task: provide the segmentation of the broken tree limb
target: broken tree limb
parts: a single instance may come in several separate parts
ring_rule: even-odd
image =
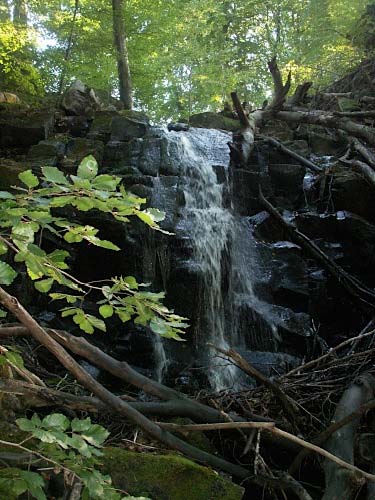
[[[287,106],[294,107],[302,105],[307,93],[313,84],[313,82],[305,82],[303,83],[298,85],[294,93],[287,101]]]
[[[0,287],[0,303],[9,311],[25,326],[29,329],[33,338],[48,349],[65,368],[86,388],[95,395],[112,410],[128,419],[147,434],[168,447],[179,451],[188,457],[216,468],[220,469],[240,478],[245,479],[249,476],[249,471],[243,467],[236,465],[221,458],[210,454],[188,444],[182,440],[160,428],[160,427],[118,397],[113,394],[98,382],[79,365],[67,352],[63,347],[50,336],[45,331],[23,307],[16,298],[8,294],[4,289]]]
[[[295,426],[295,422],[299,409],[292,399],[285,394],[280,387],[260,372],[249,363],[238,353],[232,349],[226,350],[210,344],[215,350],[228,357],[239,368],[248,375],[253,378],[266,387],[278,398],[284,410],[288,416],[292,425]]]
[[[375,306],[375,294],[373,290],[369,288],[347,272],[332,260],[312,241],[305,235],[292,226],[290,223],[286,222],[277,210],[264,196],[260,185],[259,187],[259,201],[270,214],[281,224],[292,240],[299,245],[314,258],[321,263],[324,267],[341,285],[344,289],[364,307],[365,305],[367,311],[369,306],[373,310]]]
[[[351,144],[352,148],[362,156],[371,167],[375,168],[375,154],[363,145],[358,139],[354,138],[353,138],[351,142]]]
[[[271,137],[260,135],[259,138],[264,140],[279,150],[285,153],[298,161],[309,169],[316,173],[322,173],[323,169],[306,158],[293,151],[282,144],[282,143]]]
[[[291,123],[299,124],[304,123],[342,130],[346,132],[350,135],[364,140],[370,144],[375,146],[375,129],[366,125],[352,121],[346,117],[336,117],[333,112],[319,111],[280,111],[274,114],[273,113],[274,118]]]
[[[289,72],[286,83],[283,85],[282,77],[281,73],[278,67],[276,57],[273,57],[268,63],[268,68],[271,74],[273,80],[274,86],[274,94],[273,99],[267,107],[268,110],[272,110],[273,112],[278,111],[282,108],[291,86],[291,72]]]
[[[351,423],[355,419],[361,417],[365,413],[370,410],[375,408],[375,400],[372,400],[365,404],[364,404],[354,411],[338,421],[333,421],[330,426],[321,433],[313,440],[313,444],[320,446],[324,444],[331,436],[334,433],[339,430],[346,425]],[[297,456],[289,468],[289,473],[293,475],[298,469],[303,460],[312,452],[308,449],[303,449]]]
[[[366,472],[328,451],[287,432],[277,428],[271,424],[251,422],[239,423],[205,424],[205,426],[199,425],[181,425],[159,422],[159,425],[167,429],[179,431],[200,431],[231,430],[239,426],[241,426],[236,428],[246,428],[247,425],[250,428],[260,428],[256,426],[262,425],[261,430],[277,435],[282,436],[328,459],[332,463],[352,472],[371,481],[375,481],[375,475]],[[349,500],[349,497],[341,496],[340,500],[344,499]]]
[[[355,497],[363,482],[362,478],[369,479],[366,475],[359,476],[353,469],[343,468],[338,462],[324,461],[323,468],[325,473],[326,485],[325,493],[322,500],[350,500]],[[358,378],[344,393],[337,406],[332,422],[338,421],[343,419],[355,409],[359,408],[373,398],[375,386],[375,380],[373,376],[367,373]],[[354,450],[356,434],[360,419],[356,418],[346,425],[332,435],[327,442],[326,449],[330,452],[338,456],[346,462],[352,464],[354,463]]]
[[[368,164],[363,162],[364,161],[356,160],[348,160],[340,159],[340,162],[346,165],[351,167],[354,171],[359,173],[363,175],[363,176],[368,182],[371,186],[375,187],[375,170],[371,168]]]
[[[366,333],[362,333],[355,337],[349,339],[330,349],[329,352],[323,355],[293,369],[286,374],[282,375],[281,379],[286,379],[295,374],[303,370],[310,368],[315,365],[320,364],[321,362],[335,354],[337,351],[353,343],[358,342],[366,338],[375,334],[375,329]]]
[[[227,421],[222,412],[191,399],[187,396],[174,389],[168,387],[141,374],[135,370],[126,362],[117,360],[90,343],[83,337],[77,337],[65,331],[59,330],[47,329],[46,332],[56,341],[74,353],[86,359],[94,365],[110,373],[114,376],[152,396],[159,398],[165,401],[172,401],[179,405],[181,409],[184,403],[185,415],[195,420],[201,422],[223,422]],[[29,336],[30,332],[27,327],[21,326],[8,326],[0,328],[0,337],[19,336]],[[270,420],[254,414],[249,414],[250,420],[265,421]],[[244,420],[235,415],[230,415],[231,419],[243,421]]]
[[[257,120],[261,119],[261,111],[256,111],[248,117],[245,112],[240,101],[236,92],[232,92],[231,96],[233,104],[240,122],[241,128],[239,139],[239,145],[241,149],[240,153],[240,162],[242,165],[246,165],[254,145],[256,124]]]

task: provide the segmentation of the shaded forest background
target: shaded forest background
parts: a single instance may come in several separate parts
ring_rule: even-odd
[[[368,0],[280,0],[276,2],[248,0],[224,1],[204,0],[128,0],[124,3],[127,41],[134,92],[135,107],[140,107],[155,120],[183,117],[205,110],[216,111],[222,107],[230,92],[237,87],[244,99],[254,105],[260,105],[266,97],[271,95],[272,83],[266,63],[275,55],[285,74],[292,69],[293,86],[302,81],[311,80],[318,89],[339,78],[371,53],[375,22],[369,14]],[[113,19],[111,2],[100,0],[0,0],[0,89],[16,92],[25,100],[34,101],[46,92],[53,94],[61,92],[76,78],[102,92],[102,96],[118,96],[118,78],[112,27]]]

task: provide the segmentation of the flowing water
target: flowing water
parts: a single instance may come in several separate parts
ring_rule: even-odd
[[[200,277],[201,299],[197,338],[198,363],[205,367],[212,390],[219,390],[231,387],[238,387],[241,379],[237,369],[224,359],[218,357],[211,344],[223,349],[234,346],[244,346],[243,334],[239,311],[244,307],[255,310],[260,315],[266,312],[261,301],[257,299],[253,286],[257,271],[257,254],[249,223],[246,218],[234,216],[230,207],[225,204],[225,195],[228,188],[229,151],[228,144],[231,136],[227,133],[216,130],[198,129],[191,128],[188,132],[180,133],[172,132],[168,134],[168,146],[180,163],[180,174],[184,180],[183,188],[185,204],[182,210],[182,220],[178,228],[187,235],[192,252],[192,264],[196,266]],[[167,365],[167,361],[162,342],[158,341],[155,345],[155,356],[160,362],[159,379]],[[268,325],[268,334],[273,334],[272,326]],[[265,334],[260,328],[260,336]],[[161,190],[156,196],[161,196]]]
[[[207,372],[211,386],[215,391],[235,384],[235,368],[224,361],[215,359],[215,350],[207,344],[211,344],[224,349],[228,347],[226,339],[225,300],[223,289],[223,261],[224,255],[228,250],[228,245],[233,219],[229,210],[223,207],[223,190],[226,183],[219,183],[213,165],[219,165],[227,169],[229,164],[229,153],[227,143],[229,138],[228,134],[212,130],[202,132],[197,129],[192,129],[188,133],[181,135],[182,153],[182,162],[187,181],[184,187],[185,205],[185,216],[188,221],[189,232],[193,249],[194,259],[200,268],[203,282],[203,306],[200,321],[201,336],[204,336],[206,346],[202,353],[202,362],[208,364]]]

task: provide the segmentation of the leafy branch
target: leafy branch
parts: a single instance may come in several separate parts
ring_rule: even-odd
[[[0,191],[0,255],[6,256],[6,260],[0,260],[0,285],[11,285],[19,273],[8,262],[11,254],[15,263],[23,263],[29,277],[34,283],[35,289],[42,293],[48,293],[52,300],[64,300],[68,305],[62,308],[62,317],[70,317],[86,333],[92,334],[95,329],[106,332],[106,324],[104,320],[115,315],[124,323],[132,320],[137,324],[150,328],[159,335],[180,340],[187,326],[186,319],[175,314],[162,304],[165,293],[156,293],[143,290],[149,284],[139,284],[134,277],[116,277],[99,284],[81,282],[69,273],[69,252],[60,248],[48,253],[41,247],[42,235],[48,232],[70,244],[84,242],[112,251],[120,251],[119,247],[110,241],[98,238],[99,230],[93,226],[80,224],[63,215],[74,209],[83,212],[97,210],[122,223],[128,223],[131,216],[135,216],[151,228],[163,232],[158,223],[164,219],[164,213],[154,208],[142,209],[145,199],[137,197],[125,190],[120,177],[106,174],[98,175],[98,166],[94,156],[88,156],[80,163],[76,175],[67,176],[56,167],[43,167],[40,180],[31,170],[23,171],[18,177],[26,187],[15,187],[15,194],[7,191]],[[86,296],[93,291],[102,295],[103,299],[98,301],[100,318],[88,313],[84,309]],[[0,311],[1,316],[5,316],[5,311]]]

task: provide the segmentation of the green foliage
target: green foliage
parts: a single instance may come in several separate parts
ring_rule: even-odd
[[[113,488],[110,476],[100,473],[100,459],[103,455],[101,449],[109,434],[108,430],[97,424],[93,424],[89,417],[83,420],[77,419],[69,420],[64,414],[51,414],[42,419],[36,413],[31,419],[21,418],[16,421],[19,428],[30,435],[37,443],[32,452],[52,465],[53,474],[62,475],[66,484],[71,484],[78,479],[83,485],[82,500],[97,500],[101,499],[112,500],[130,499],[134,497],[125,496]],[[27,492],[38,500],[48,500],[45,491],[45,481],[42,475],[37,471],[23,470],[19,468],[2,468],[0,472],[0,493],[5,497],[16,498]]]
[[[40,245],[40,235],[50,231],[55,236],[72,244],[84,242],[112,251],[120,251],[119,247],[111,242],[99,238],[97,228],[79,223],[61,215],[69,212],[69,206],[81,212],[97,210],[120,222],[128,222],[130,216],[136,216],[152,229],[165,232],[157,224],[164,219],[164,214],[156,209],[150,208],[142,210],[141,206],[147,201],[127,192],[121,182],[121,178],[109,175],[98,175],[98,166],[94,157],[90,156],[81,161],[76,175],[65,176],[63,172],[54,167],[43,167],[40,181],[30,170],[20,173],[19,178],[27,188],[18,188],[19,194],[0,192],[0,255],[12,255],[15,263],[23,264],[36,289],[42,293],[48,293],[52,300],[66,301],[67,306],[62,308],[62,317],[72,317],[73,322],[90,335],[96,330],[106,331],[105,319],[116,316],[124,323],[132,320],[164,337],[180,340],[187,324],[184,319],[176,315],[162,304],[164,294],[147,291],[148,284],[139,284],[134,277],[115,277],[99,286],[81,282],[69,273],[68,259],[70,254],[65,250],[57,249],[48,254]],[[18,275],[16,271],[6,260],[0,260],[0,285],[10,285]],[[100,318],[85,311],[85,298],[90,291],[103,296],[98,302]]]
[[[41,80],[38,72],[33,65],[32,56],[33,37],[31,31],[25,26],[21,26],[14,24],[9,20],[5,22],[0,22],[0,90],[7,90],[14,91],[31,95],[42,94],[42,88]]]

